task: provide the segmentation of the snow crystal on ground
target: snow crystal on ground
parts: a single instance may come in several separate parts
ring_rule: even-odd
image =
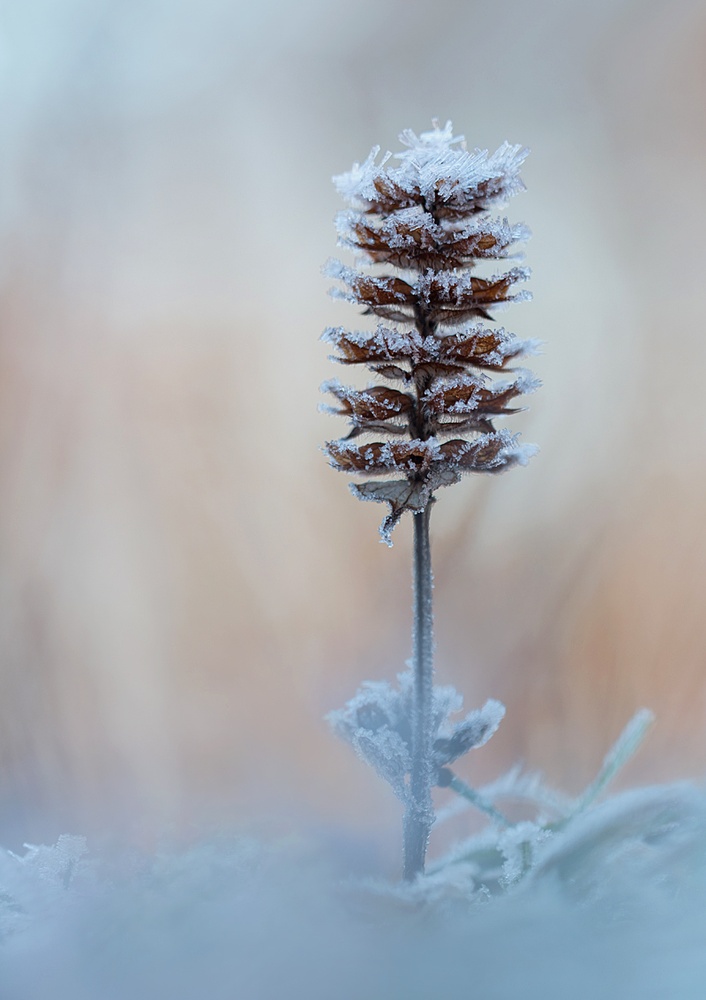
[[[30,848],[23,857],[0,851],[0,997],[4,1000],[153,1000],[159,996],[175,1000],[418,1000],[457,995],[502,1000],[563,1000],[645,998],[701,1000],[706,993],[706,950],[702,944],[706,902],[706,796],[691,785],[681,784],[622,793],[578,817],[567,830],[534,839],[535,866],[525,878],[518,866],[525,830],[499,836],[496,843],[514,865],[515,881],[484,885],[471,851],[411,886],[355,880],[347,876],[345,860],[302,840],[267,846],[244,838],[225,839],[128,863],[93,856],[81,838],[62,837],[55,847]]]

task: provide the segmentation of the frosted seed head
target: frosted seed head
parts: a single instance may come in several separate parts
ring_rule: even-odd
[[[340,404],[332,411],[349,419],[348,436],[325,446],[332,466],[340,471],[377,478],[351,487],[358,499],[385,503],[390,509],[381,526],[382,540],[390,544],[391,531],[405,511],[417,514],[427,508],[439,488],[456,483],[467,472],[495,473],[525,462],[536,449],[518,444],[516,436],[495,429],[494,420],[521,410],[515,399],[536,389],[540,383],[527,372],[510,368],[510,361],[536,350],[537,341],[522,341],[508,331],[481,323],[509,304],[531,297],[520,285],[530,276],[529,268],[516,264],[487,278],[474,269],[478,260],[515,258],[514,245],[530,237],[529,228],[490,212],[524,187],[519,173],[528,150],[506,142],[496,150],[468,149],[463,136],[454,136],[451,122],[433,121],[432,129],[418,134],[410,129],[401,133],[402,150],[393,156],[375,147],[365,161],[334,180],[351,207],[336,216],[339,244],[356,254],[357,267],[331,259],[323,270],[340,284],[330,294],[357,305],[380,320],[372,333],[330,327],[323,336],[336,349],[333,359],[343,364],[361,364],[398,387],[374,385],[361,391],[332,381],[324,387]],[[513,371],[511,378],[495,382],[484,372]]]

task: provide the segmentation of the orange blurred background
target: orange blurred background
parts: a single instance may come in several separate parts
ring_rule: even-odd
[[[441,495],[433,516],[439,680],[457,684],[471,707],[494,695],[509,709],[500,733],[462,769],[469,780],[488,779],[520,757],[572,791],[590,778],[624,722],[643,704],[657,712],[658,723],[625,780],[656,781],[702,773],[706,738],[706,621],[702,594],[706,563],[706,430],[701,408],[706,360],[703,232],[706,227],[706,8],[690,0],[581,0],[575,3],[384,0],[235,3],[188,0],[30,0],[4,8],[0,22],[2,76],[0,410],[0,840],[6,844],[111,828],[128,840],[246,823],[254,816],[317,825],[396,848],[398,806],[385,787],[329,734],[321,716],[347,699],[362,678],[393,678],[410,652],[410,524],[401,524],[390,552],[376,537],[381,508],[355,502],[317,449],[344,426],[317,411],[319,383],[337,374],[318,335],[327,324],[362,325],[354,307],[328,300],[320,265],[336,250],[332,217],[342,206],[329,180],[378,144],[396,150],[398,131],[450,118],[472,146],[495,148],[503,139],[531,146],[524,193],[506,211],[536,232],[527,249],[535,301],[502,314],[504,326],[546,344],[533,366],[546,385],[508,425],[543,449],[527,468],[497,479],[471,479]]]

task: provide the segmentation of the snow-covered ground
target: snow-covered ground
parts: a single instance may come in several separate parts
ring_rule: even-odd
[[[221,838],[183,851],[122,860],[93,853],[82,837],[65,836],[52,847],[32,847],[21,857],[6,851],[0,853],[1,1000],[152,1000],[280,1000],[430,1000],[437,997],[530,998],[702,998],[706,993],[706,795],[687,783],[626,791],[581,814],[570,825],[534,839],[530,870],[518,879],[513,863],[513,838],[490,830],[411,887],[350,878],[345,863],[308,837],[268,844],[242,838]]]

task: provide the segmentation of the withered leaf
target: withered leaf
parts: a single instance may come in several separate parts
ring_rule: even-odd
[[[500,435],[495,436],[487,435],[472,441],[460,439],[453,439],[441,445],[440,450],[444,456],[459,468],[466,470],[484,471],[499,460],[502,453],[507,444],[505,437]]]
[[[343,441],[330,441],[325,447],[334,467],[342,471],[353,472],[372,472],[383,473],[415,467],[422,469],[429,463],[429,457],[424,449],[416,449],[409,443],[374,442],[363,445],[356,445]]]
[[[414,296],[412,287],[405,281],[395,276],[370,276],[355,272],[342,278],[350,289],[356,301],[371,308],[413,302]]]
[[[403,369],[396,365],[388,364],[368,364],[370,370],[386,378],[393,380],[409,381],[411,377],[411,373]]]
[[[438,384],[428,391],[423,398],[424,407],[431,413],[439,415],[446,414],[474,412],[489,415],[499,415],[518,411],[509,407],[507,404],[527,390],[526,379],[522,376],[512,383],[499,386],[483,384],[478,376],[467,374],[456,377],[450,382]]]
[[[397,331],[379,325],[376,331],[369,333],[351,332],[341,328],[330,328],[325,331],[323,339],[334,345],[342,356],[334,359],[346,364],[388,362],[415,359],[422,346],[422,338],[416,330]]]
[[[423,478],[428,472],[433,462],[443,461],[444,451],[434,439],[424,441],[416,439],[406,442],[374,442],[357,446],[344,440],[326,442],[325,449],[331,460],[331,464],[337,469],[348,472],[403,472],[413,477]]]
[[[420,481],[401,480],[387,481],[372,481],[360,484],[350,484],[350,489],[358,499],[389,504],[390,511],[380,526],[380,535],[387,545],[391,545],[391,532],[405,511],[416,513],[422,512],[433,499],[433,492],[440,487],[452,485],[460,480],[458,472],[439,463],[432,467],[424,479]]]
[[[361,484],[350,484],[351,492],[360,500],[388,503],[389,512],[380,526],[381,539],[391,547],[391,533],[405,511],[416,513],[425,509],[431,498],[431,492],[427,483],[410,483],[407,479],[401,480],[377,482],[373,481]]]
[[[352,490],[359,498],[371,501],[388,503],[393,511],[401,511],[406,510],[417,512],[424,510],[429,500],[429,493],[428,484],[419,482],[411,483],[405,480],[385,481],[380,482],[372,481],[361,484],[352,484]]]
[[[526,345],[521,341],[501,328],[497,331],[480,328],[469,335],[457,334],[439,338],[439,357],[445,361],[460,364],[466,363],[479,367],[493,369],[501,369],[507,361],[522,354]]]
[[[341,242],[364,254],[372,263],[391,263],[400,268],[445,270],[472,265],[475,260],[505,257],[509,247],[518,240],[527,238],[528,232],[524,226],[511,226],[498,220],[487,219],[466,226],[438,224],[430,213],[417,210],[402,210],[376,223],[356,213],[343,213],[337,218]]]
[[[324,449],[331,460],[331,465],[338,470],[351,473],[362,472],[387,472],[392,467],[386,450],[388,446],[385,442],[376,442],[369,444],[357,446],[339,440],[326,442]]]
[[[413,206],[421,206],[438,220],[445,219],[467,218],[491,208],[495,203],[504,201],[518,190],[522,190],[523,185],[514,169],[508,171],[506,164],[498,164],[497,173],[488,178],[466,178],[454,170],[440,175],[431,187],[402,174],[396,177],[394,171],[380,168],[378,174],[372,180],[371,190],[364,195],[360,193],[353,196],[353,201],[369,214],[386,215]]]
[[[481,376],[470,374],[458,375],[452,382],[436,382],[433,388],[427,391],[421,399],[426,413],[439,415],[448,412],[455,407],[463,406],[467,409],[474,408],[482,390]]]
[[[386,386],[376,386],[363,390],[359,390],[341,385],[336,382],[329,382],[322,388],[332,393],[342,404],[340,409],[335,412],[341,415],[352,417],[356,421],[383,421],[409,412],[414,405],[413,397]]]
[[[479,317],[490,319],[489,308],[528,297],[528,293],[514,291],[515,284],[527,278],[529,272],[524,268],[512,268],[505,274],[486,279],[477,277],[465,272],[428,271],[421,274],[414,284],[410,301],[404,304],[408,309],[412,304],[417,312],[426,316],[426,323],[435,327],[453,324],[457,326],[466,320]],[[404,307],[396,307],[396,311],[404,311]],[[388,312],[393,307],[387,306]],[[383,310],[376,310],[382,315]]]
[[[423,298],[433,307],[445,306],[454,307],[474,307],[495,305],[507,301],[511,290],[518,281],[524,280],[527,274],[524,269],[514,268],[505,274],[491,279],[486,279],[475,276],[470,277],[435,274],[429,277],[420,288]]]

